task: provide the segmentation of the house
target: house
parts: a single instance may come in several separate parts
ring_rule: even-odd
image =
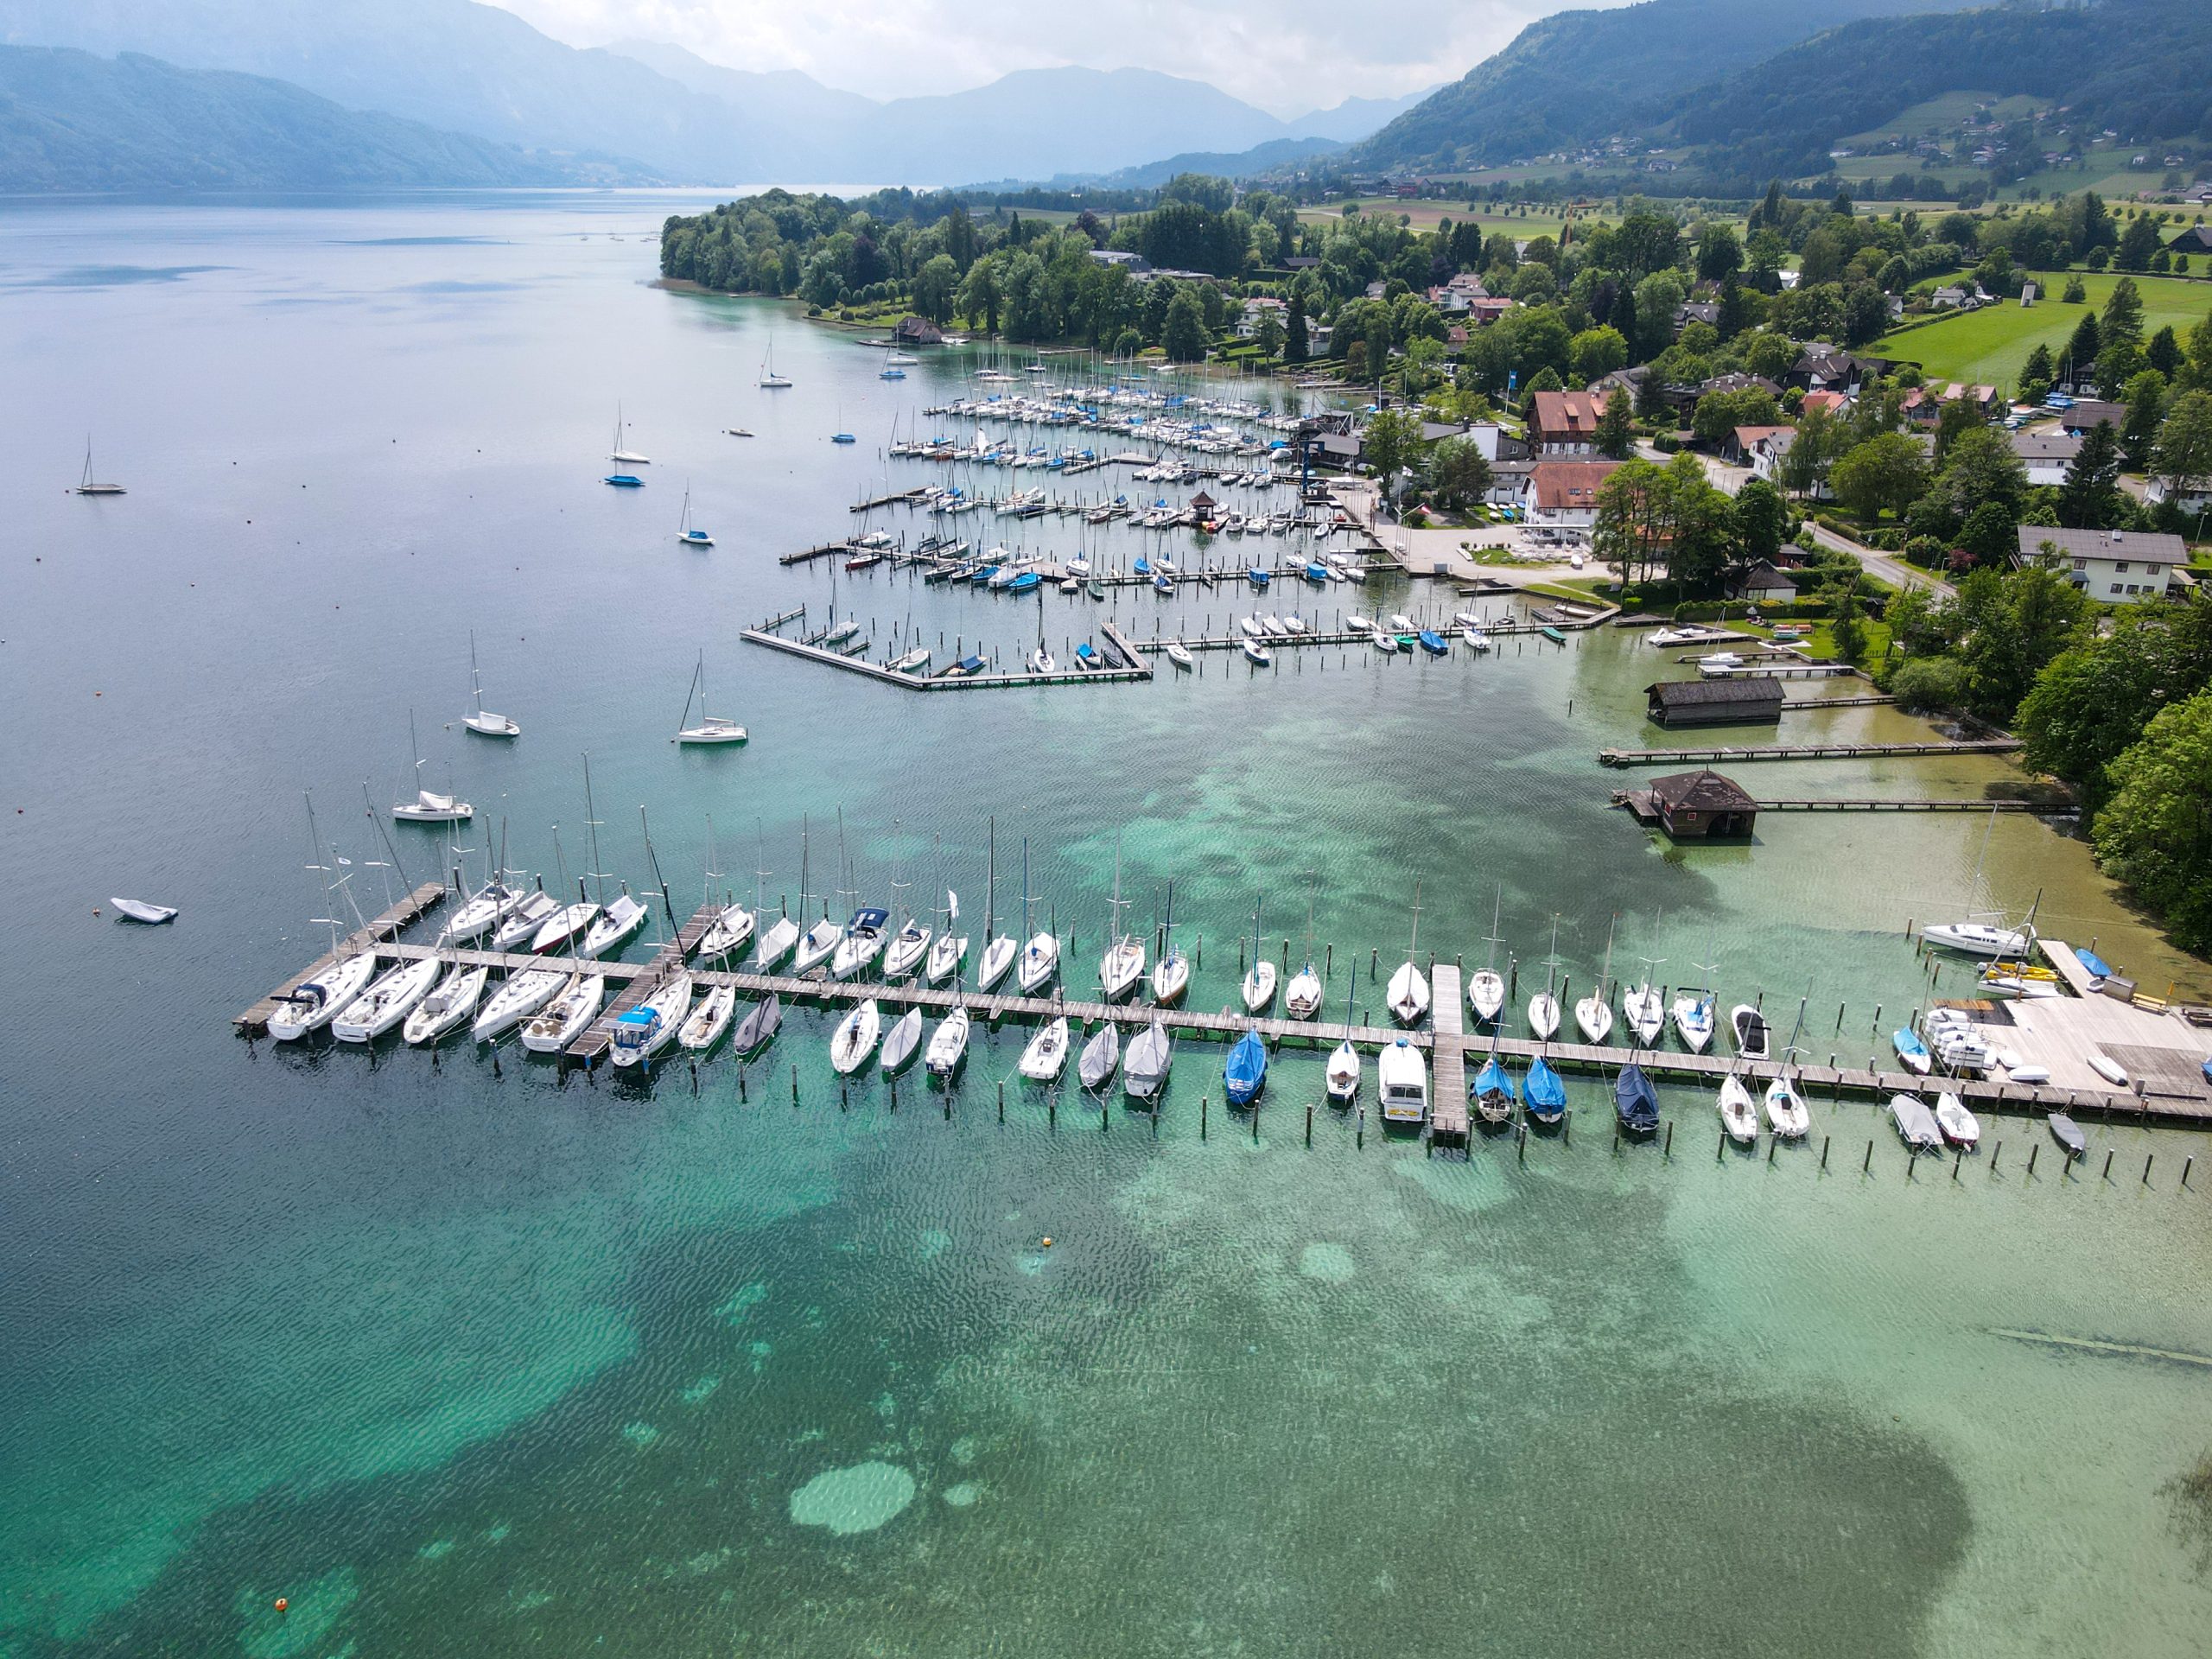
[[[1656,683],[1647,687],[1647,719],[1667,727],[1778,723],[1783,702],[1782,682],[1773,675],[1745,675]]]
[[[2058,486],[2063,483],[2066,471],[2083,443],[2081,436],[2046,428],[2035,430],[2015,430],[2009,435],[2012,446],[2026,467],[2028,481],[2032,486]]]
[[[1783,487],[1780,474],[1783,464],[1796,441],[1796,429],[1792,426],[1763,429],[1764,435],[1747,450],[1745,463],[1750,467],[1752,476],[1779,488]],[[1832,499],[1832,491],[1823,480],[1810,492],[1815,499]]]
[[[1145,276],[1153,270],[1148,262],[1141,254],[1132,251],[1107,249],[1096,249],[1089,251],[1088,257],[1096,264],[1110,267],[1118,266],[1127,270],[1134,276]]]
[[[1457,423],[1424,420],[1421,432],[1421,441],[1427,445],[1447,439],[1463,439],[1474,444],[1485,461],[1494,464],[1503,459],[1515,459],[1525,454],[1526,446],[1506,436],[1502,427],[1492,422]]]
[[[1731,779],[1709,769],[1657,777],[1643,790],[1629,791],[1628,803],[1640,820],[1656,823],[1675,839],[1706,839],[1742,837],[1752,835],[1758,810],[1756,800]]]
[[[1316,322],[1309,320],[1307,326],[1308,352],[1310,356],[1325,357],[1331,355],[1333,335],[1333,324]]]
[[[2180,233],[2166,245],[2169,250],[2177,253],[2194,254],[2212,253],[2212,226],[2192,226]]]
[[[1491,465],[1491,482],[1487,499],[1490,505],[1526,512],[1529,503],[1532,478],[1537,463],[1527,459],[1501,459]]]
[[[1676,308],[1673,320],[1674,338],[1679,339],[1683,330],[1693,322],[1700,322],[1712,326],[1718,326],[1722,307],[1716,302],[1689,302]]]
[[[1799,595],[1798,588],[1789,576],[1770,561],[1763,559],[1753,562],[1733,582],[1734,597],[1757,603],[1785,603],[1795,601]]]
[[[1464,347],[1468,342],[1469,336],[1465,327],[1454,323],[1447,328],[1445,342],[1447,353],[1455,352]]]
[[[1604,400],[1617,392],[1624,393],[1633,405],[1649,376],[1649,367],[1639,365],[1613,371],[1590,385],[1587,390],[1592,397]]]
[[[1559,531],[1585,532],[1594,527],[1597,516],[1597,496],[1603,481],[1623,463],[1610,460],[1538,460],[1524,494],[1528,520],[1533,528]]]
[[[1751,390],[1762,391],[1778,400],[1783,389],[1778,383],[1763,377],[1742,372],[1732,372],[1708,378],[1696,387],[1696,396],[1700,398],[1713,392],[1727,393]]]
[[[1842,391],[1833,390],[1822,390],[1807,392],[1801,402],[1801,414],[1821,409],[1832,415],[1840,416],[1849,407],[1850,398]]]
[[[2069,356],[2063,356],[2057,365],[2052,384],[2053,391],[2075,398],[2094,398],[2097,394],[2100,384],[2098,361],[2093,359],[2085,363],[2076,363]]]
[[[930,320],[918,315],[910,314],[901,319],[893,330],[892,338],[896,346],[943,344],[944,337],[940,329]]]
[[[1293,272],[1319,269],[1323,261],[1317,256],[1293,256],[1284,259],[1281,263],[1284,270]]]
[[[1851,353],[1818,343],[1805,346],[1796,364],[1783,375],[1783,384],[1811,392],[1831,390],[1855,396],[1869,374],[1866,363]]]
[[[1530,440],[1538,456],[1595,454],[1595,434],[1605,404],[1588,392],[1562,391],[1538,391],[1533,394],[1535,410],[1528,426]]]
[[[2092,431],[2099,425],[2109,425],[2116,434],[2124,427],[2126,416],[2126,407],[2119,404],[2083,398],[2059,414],[2061,429],[2069,435],[2079,435]]]
[[[2139,601],[2165,597],[2176,568],[2186,566],[2190,556],[2180,536],[2114,531],[2069,530],[2024,525],[2018,527],[2018,562],[2060,569],[2093,600],[2106,602]]]
[[[2001,402],[1996,387],[1988,385],[1964,385],[1952,382],[1941,387],[1932,385],[1909,390],[1901,401],[1902,411],[1910,422],[1932,427],[1939,422],[1942,405],[1964,398],[1974,404],[1984,421],[1993,418]]]
[[[1478,328],[1497,322],[1516,302],[1509,297],[1483,297],[1471,300],[1467,308],[1467,316]]]
[[[1763,454],[1773,455],[1773,440],[1786,433],[1794,438],[1795,428],[1788,425],[1747,425],[1736,427],[1721,445],[1721,457],[1732,464],[1741,466],[1752,466],[1755,457]]]
[[[1257,336],[1262,318],[1271,315],[1280,322],[1283,321],[1288,308],[1283,301],[1266,296],[1255,296],[1243,301],[1236,331],[1240,338],[1249,339]]]
[[[2145,493],[2145,499],[2152,505],[2167,505],[2170,501],[2183,513],[2201,514],[2212,505],[2212,485],[2194,481],[2184,486],[2177,480],[2169,477],[2153,476],[2148,480]]]

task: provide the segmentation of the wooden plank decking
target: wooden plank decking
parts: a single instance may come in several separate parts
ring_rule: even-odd
[[[704,906],[678,931],[675,939],[663,944],[640,973],[628,979],[602,1014],[564,1052],[564,1058],[591,1065],[611,1047],[617,1020],[656,993],[687,961],[717,918],[722,906],[710,903]]]
[[[1683,764],[1744,764],[1752,762],[1830,760],[1891,756],[1915,757],[1955,754],[1997,754],[2016,752],[2023,746],[2020,739],[2009,737],[1929,742],[1851,743],[1802,745],[1724,746],[1632,749],[1608,747],[1599,752],[1601,764],[1615,767]]]
[[[1464,1065],[1462,975],[1458,965],[1434,965],[1432,971],[1433,1069],[1430,1123],[1432,1137],[1440,1142],[1465,1142],[1469,1134],[1469,1104]]]

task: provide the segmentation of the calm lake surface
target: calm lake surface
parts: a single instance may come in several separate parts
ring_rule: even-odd
[[[1026,1030],[982,1031],[954,1090],[830,1076],[826,1015],[795,1011],[763,1060],[590,1085],[515,1053],[246,1045],[229,1020],[322,948],[316,918],[439,873],[440,839],[389,823],[418,728],[426,782],[478,804],[467,845],[571,884],[586,870],[698,903],[713,817],[719,885],[798,899],[804,818],[813,894],[930,905],[950,885],[979,937],[993,816],[1001,918],[1030,885],[1087,979],[1105,932],[1118,837],[1132,927],[1173,912],[1200,1008],[1230,1002],[1255,904],[1270,954],[1332,948],[1333,1006],[1404,957],[1418,880],[1421,953],[1484,958],[1494,899],[1526,994],[1553,947],[1576,987],[1611,967],[1764,1001],[1816,1062],[1872,1056],[1929,984],[1904,926],[1967,911],[1986,821],[1768,814],[1753,845],[1668,852],[1611,809],[1598,748],[1658,741],[1641,708],[1661,655],[1618,632],[1434,662],[1340,652],[1122,685],[918,698],[741,644],[740,626],[798,603],[1015,658],[1040,629],[1034,604],[774,561],[855,526],[849,502],[940,474],[882,452],[977,364],[946,355],[882,383],[880,356],[779,306],[655,289],[658,221],[697,200],[612,195],[257,206],[19,206],[0,210],[0,315],[10,438],[0,477],[0,772],[10,889],[0,1095],[0,1654],[2199,1654],[2212,1605],[2212,1517],[2174,1484],[2212,1449],[2212,1171],[2208,1138],[2098,1125],[2083,1179],[2024,1168],[2041,1124],[1990,1122],[2003,1154],[1916,1173],[1872,1104],[1815,1101],[1812,1144],[1716,1160],[1710,1099],[1669,1090],[1676,1146],[1612,1148],[1601,1085],[1569,1078],[1583,1129],[1447,1160],[1322,1109],[1319,1055],[1282,1054],[1257,1126],[1222,1109],[1219,1051],[1185,1044],[1159,1121],[1044,1095],[1013,1075]],[[2081,846],[2025,817],[1996,823],[1984,872],[1994,899],[2117,960],[2149,988],[2205,978],[2118,907]],[[2007,769],[1974,760],[1794,766],[1766,792],[1980,795]],[[679,751],[670,741],[700,652],[715,709],[751,727],[742,751]],[[1221,627],[1243,594],[1116,599],[1129,632]],[[1028,544],[1127,562],[1139,533],[1052,518],[1023,527]],[[1271,599],[1320,615],[1434,605],[1439,595],[1378,584]],[[1788,715],[1784,740],[1922,729],[1886,709]],[[525,728],[511,746],[463,733],[473,627],[489,703]],[[352,874],[334,901],[310,874],[304,791]],[[1049,593],[1041,626],[1056,652],[1087,636],[1096,607]],[[648,487],[601,486],[619,404]],[[111,893],[181,905],[170,929],[117,925]],[[86,439],[124,498],[75,498]],[[675,543],[685,483],[712,551]],[[1014,542],[1013,524],[973,514],[961,534]],[[770,339],[791,391],[754,386]]]

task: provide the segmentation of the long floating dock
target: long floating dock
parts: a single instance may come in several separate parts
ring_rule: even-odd
[[[417,887],[409,895],[343,939],[334,951],[327,952],[236,1017],[232,1023],[246,1035],[264,1034],[280,1000],[294,987],[317,977],[337,963],[395,939],[409,925],[443,900],[448,891],[442,883],[429,882]]]
[[[924,677],[899,671],[830,648],[790,639],[765,628],[741,629],[740,639],[912,691],[921,692],[1144,681],[1153,678],[1153,671],[1145,665],[1095,670],[1058,669],[1050,674],[1027,672],[950,676],[944,673]]]
[[[1913,757],[1952,754],[1994,754],[2017,752],[2024,746],[2018,738],[2005,738],[1929,742],[1853,743],[1796,746],[1755,746],[1643,749],[1605,748],[1599,753],[1599,762],[1609,766],[1707,763],[1732,763],[1845,759],[1890,756]]]

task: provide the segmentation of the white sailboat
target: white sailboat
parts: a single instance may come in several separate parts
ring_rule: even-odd
[[[1172,879],[1168,887],[1163,955],[1153,969],[1152,982],[1154,998],[1158,1006],[1171,1007],[1180,1001],[1188,987],[1190,969],[1188,958],[1174,947],[1173,938],[1173,885]]]
[[[924,1061],[930,1074],[941,1079],[948,1079],[959,1069],[966,1052],[970,1028],[970,1017],[965,1007],[957,1004],[931,1035]]]
[[[893,981],[909,976],[923,965],[934,931],[908,911],[902,898],[908,887],[895,870],[893,884],[895,915],[905,918],[894,930],[884,947],[884,978]],[[893,836],[895,842],[900,835],[900,820],[894,819]]]
[[[368,1044],[401,1024],[429,992],[437,978],[442,964],[434,957],[403,961],[386,971],[333,1019],[330,1027],[337,1041]]]
[[[1047,1083],[1056,1080],[1065,1069],[1070,1049],[1070,1025],[1065,1015],[1057,1017],[1039,1028],[1026,1046],[1019,1062],[1020,1074],[1029,1080]]]
[[[1056,930],[1032,931],[1034,899],[1030,890],[1030,865],[1027,836],[1023,842],[1023,931],[1029,936],[1020,948],[1016,970],[1017,983],[1025,995],[1033,995],[1053,979],[1058,970],[1060,947]],[[986,973],[982,982],[987,989],[989,984],[990,951],[987,950],[985,961]],[[994,940],[992,950],[996,950],[1000,942]]]
[[[1156,1018],[1129,1043],[1122,1068],[1125,1092],[1130,1099],[1145,1103],[1154,1099],[1166,1084],[1172,1068],[1173,1052],[1173,1038],[1165,1024]]]
[[[570,976],[563,969],[543,968],[525,970],[507,979],[476,1016],[471,1031],[474,1041],[493,1041],[538,1012],[568,984]]]
[[[772,333],[758,382],[759,386],[764,389],[788,389],[794,384],[791,379],[779,373],[774,368],[772,351],[773,340]]]
[[[798,924],[782,913],[760,932],[756,955],[756,966],[764,970],[772,968],[794,949],[801,934]],[[756,916],[766,915],[763,897],[765,880],[769,872],[765,867],[765,833],[760,830],[757,819],[758,852],[763,865],[756,870]]]
[[[945,891],[945,906],[938,913],[943,918],[937,937],[929,950],[924,976],[931,984],[940,983],[957,974],[964,963],[969,944],[969,938],[954,932],[959,918],[958,893],[948,887]],[[941,840],[939,836],[939,881],[943,880]]]
[[[1313,882],[1309,878],[1309,919],[1303,964],[1298,973],[1293,976],[1285,988],[1284,996],[1286,1011],[1290,1017],[1300,1020],[1311,1020],[1319,1011],[1324,993],[1320,976],[1312,959],[1314,907],[1316,897]]]
[[[684,1020],[676,1036],[678,1045],[689,1052],[702,1053],[712,1049],[728,1029],[734,1011],[737,993],[734,986],[722,985],[711,988]]]
[[[911,1007],[892,1025],[884,1036],[880,1053],[880,1067],[886,1075],[896,1075],[909,1063],[920,1047],[923,1031],[923,1016],[920,1007]]]
[[[1574,1010],[1577,1026],[1589,1044],[1603,1045],[1612,1029],[1613,1016],[1610,1003],[1610,961],[1613,941],[1613,924],[1610,923],[1604,968],[1597,982],[1589,994],[1576,1001]]]
[[[474,709],[462,722],[467,729],[478,734],[497,738],[512,738],[520,734],[519,724],[508,716],[487,711],[484,708],[474,637],[472,630],[470,633],[470,652]]]
[[[413,801],[396,804],[391,810],[393,817],[400,822],[423,823],[447,823],[472,820],[474,809],[471,804],[451,795],[432,791],[419,786],[419,772],[428,761],[421,755],[413,714],[410,709],[410,744],[417,784],[416,796]]]
[[[677,539],[681,544],[696,548],[711,548],[715,543],[710,533],[693,524],[690,505],[690,488],[687,480]]]
[[[603,975],[573,974],[565,988],[523,1029],[523,1046],[534,1052],[559,1052],[575,1040],[597,1015],[603,1003],[606,981]]]
[[[1265,958],[1261,934],[1261,899],[1255,895],[1252,964],[1243,978],[1240,988],[1241,997],[1249,1014],[1256,1015],[1268,1007],[1274,1000],[1279,978],[1276,965]]]
[[[1966,954],[1983,957],[2024,957],[2033,947],[2034,933],[2031,920],[2017,929],[2002,925],[1999,912],[1976,912],[1961,922],[1931,925],[1922,928],[1923,939]],[[1969,903],[1981,897],[1986,856],[1998,814],[1993,807],[1969,887]]]
[[[825,902],[823,915],[795,940],[791,972],[802,976],[830,959],[842,938],[842,928],[829,917]],[[802,880],[799,893],[799,909],[803,918],[808,912],[810,840],[806,820],[803,815],[802,843]]]
[[[1494,895],[1493,931],[1488,940],[1491,950],[1484,967],[1469,977],[1468,988],[1469,1003],[1479,1023],[1494,1024],[1500,1017],[1507,994],[1505,980],[1495,970],[1495,957],[1497,945],[1502,942],[1497,931],[1502,909],[1502,882],[1498,884]]]
[[[1707,978],[1703,988],[1677,988],[1670,1011],[1678,1034],[1685,1047],[1692,1053],[1703,1053],[1713,1039],[1716,1023],[1716,997],[1713,986],[1713,963],[1696,964]],[[1709,940],[1707,954],[1713,956]]]
[[[322,884],[322,899],[331,915],[315,919],[330,929],[331,962],[278,996],[266,1028],[275,1041],[293,1041],[327,1025],[365,990],[376,972],[377,958],[373,949],[340,958],[336,899],[351,878],[340,873],[346,862],[332,851],[333,864],[325,865],[311,799],[307,800],[313,861],[305,868],[331,879]]]
[[[610,1059],[614,1066],[624,1069],[640,1066],[677,1039],[689,1013],[694,982],[690,972],[679,971],[616,1020]]]
[[[1020,946],[1011,936],[994,934],[995,883],[995,815],[989,819],[986,909],[983,930],[984,947],[979,966],[977,982],[979,988],[988,993],[1013,967]],[[1027,842],[1024,845],[1025,874],[1025,892],[1027,886]]]
[[[1759,1119],[1757,1107],[1748,1090],[1739,1077],[1732,1070],[1724,1078],[1718,1091],[1717,1106],[1728,1137],[1738,1144],[1749,1145],[1757,1141]]]
[[[1121,839],[1117,832],[1115,885],[1109,911],[1109,946],[1101,957],[1099,973],[1105,1000],[1110,1002],[1127,995],[1144,976],[1147,952],[1142,942],[1121,932],[1121,915],[1124,902],[1121,897]]]
[[[610,461],[627,465],[651,465],[651,457],[630,451],[625,446],[626,425],[620,406],[618,403],[618,416],[615,427],[612,450],[608,457]]]
[[[492,938],[492,949],[506,954],[527,948],[544,923],[560,908],[557,899],[539,887],[524,894],[497,927]]]
[[[74,493],[82,496],[120,496],[126,493],[123,486],[96,481],[93,474],[91,439],[88,435],[85,465],[79,486],[75,487]]]
[[[1554,991],[1558,963],[1556,950],[1558,918],[1554,915],[1551,953],[1548,959],[1548,976],[1546,989],[1530,997],[1527,1010],[1529,1025],[1539,1039],[1548,1042],[1557,1033],[1560,1022],[1560,1010]]]
[[[849,1076],[863,1066],[874,1049],[880,1029],[880,1010],[875,999],[868,998],[858,1004],[839,1026],[833,1039],[831,1058],[834,1069],[841,1075]]]
[[[1643,974],[1639,983],[1624,993],[1623,1002],[1624,1015],[1635,1035],[1638,1046],[1655,1047],[1662,1038],[1665,1026],[1665,1012],[1662,998],[1654,982],[1654,970],[1664,959],[1641,958]]]
[[[703,679],[703,651],[701,652],[694,677],[673,741],[686,746],[741,745],[747,741],[747,728],[734,720],[708,713]],[[695,695],[700,703],[701,715],[697,724],[686,726],[682,722],[689,718],[691,702]]]
[[[1345,1035],[1332,1052],[1325,1069],[1325,1090],[1332,1105],[1349,1107],[1357,1094],[1362,1066],[1360,1053],[1351,1039],[1356,999],[1357,963],[1352,965],[1348,988]]]
[[[490,970],[487,967],[456,963],[407,1017],[402,1033],[406,1043],[419,1046],[432,1044],[470,1020],[484,993]]]
[[[1430,990],[1427,977],[1414,960],[1417,948],[1420,887],[1418,880],[1412,912],[1412,927],[1409,938],[1408,957],[1393,975],[1386,988],[1386,1001],[1395,1019],[1402,1025],[1415,1025],[1426,1014],[1429,1006]]]

